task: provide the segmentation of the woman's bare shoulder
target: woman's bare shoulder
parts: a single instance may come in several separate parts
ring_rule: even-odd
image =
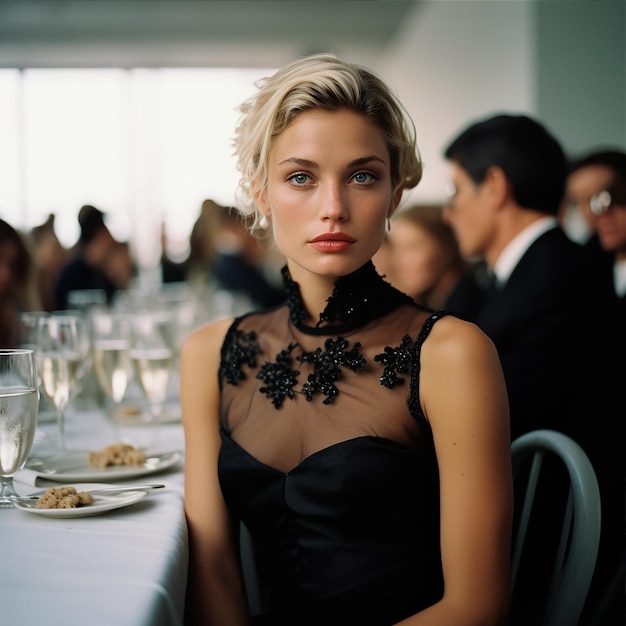
[[[220,320],[205,324],[192,331],[185,339],[181,348],[181,357],[184,359],[206,358],[207,353],[219,354],[226,335],[233,322],[233,318],[225,318]]]
[[[471,371],[483,365],[499,369],[500,365],[499,358],[495,345],[485,332],[473,323],[450,315],[442,318],[434,325],[422,349],[422,364],[426,363],[436,371]]]

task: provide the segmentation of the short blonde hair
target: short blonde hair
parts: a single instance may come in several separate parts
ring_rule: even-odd
[[[391,177],[394,188],[410,189],[418,184],[422,175],[422,164],[417,146],[414,123],[406,110],[392,91],[381,79],[366,69],[342,60],[331,54],[317,54],[291,62],[271,76],[256,81],[257,92],[239,107],[240,116],[234,138],[234,151],[240,176],[238,194],[238,208],[247,215],[257,214],[252,195],[253,180],[260,190],[266,189],[268,176],[267,167],[268,154],[272,143],[298,114],[306,110],[319,109],[331,111],[347,109],[363,115],[374,125],[383,131],[390,155]]]

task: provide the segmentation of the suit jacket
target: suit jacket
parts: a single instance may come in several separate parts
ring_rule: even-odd
[[[618,336],[624,333],[619,326],[614,300],[603,281],[599,281],[597,265],[583,247],[569,239],[559,227],[542,234],[530,247],[521,259],[504,286],[487,288],[475,321],[493,340],[499,352],[507,384],[511,413],[512,438],[536,428],[555,428],[578,438],[586,432],[589,419],[603,403],[597,392],[604,388],[607,394],[613,394],[615,361],[609,356],[617,347]]]
[[[615,573],[616,562],[623,558],[624,542],[624,447],[621,432],[626,412],[624,388],[626,380],[625,319],[618,313],[618,301],[601,265],[600,257],[570,240],[559,227],[542,234],[522,257],[504,286],[487,288],[474,321],[493,339],[500,355],[509,394],[512,439],[536,428],[551,428],[572,436],[588,454],[596,472],[600,486],[602,503],[602,536],[594,580],[588,602],[592,607]],[[559,529],[550,528],[545,524],[536,531],[542,538],[543,545],[548,545]],[[552,502],[561,492],[556,483],[541,496]],[[531,577],[536,580],[539,572],[530,565]],[[554,467],[548,465],[557,481]]]

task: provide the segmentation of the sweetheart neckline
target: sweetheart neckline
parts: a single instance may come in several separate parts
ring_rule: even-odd
[[[346,444],[352,444],[363,441],[378,442],[389,444],[400,451],[404,451],[408,453],[421,454],[417,451],[409,448],[392,439],[373,435],[362,435],[336,442],[320,449],[304,457],[293,467],[287,471],[280,470],[260,460],[243,447],[222,428],[221,431],[222,436],[233,444],[248,457],[258,464],[274,472],[287,476],[293,473],[300,468],[308,461],[317,457],[324,453],[333,451]]]

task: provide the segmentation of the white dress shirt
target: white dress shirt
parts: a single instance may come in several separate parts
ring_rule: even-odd
[[[545,216],[533,222],[512,239],[503,250],[497,260],[492,270],[496,278],[496,285],[503,286],[507,281],[520,260],[532,244],[542,235],[546,232],[558,226],[557,217],[549,216]]]

